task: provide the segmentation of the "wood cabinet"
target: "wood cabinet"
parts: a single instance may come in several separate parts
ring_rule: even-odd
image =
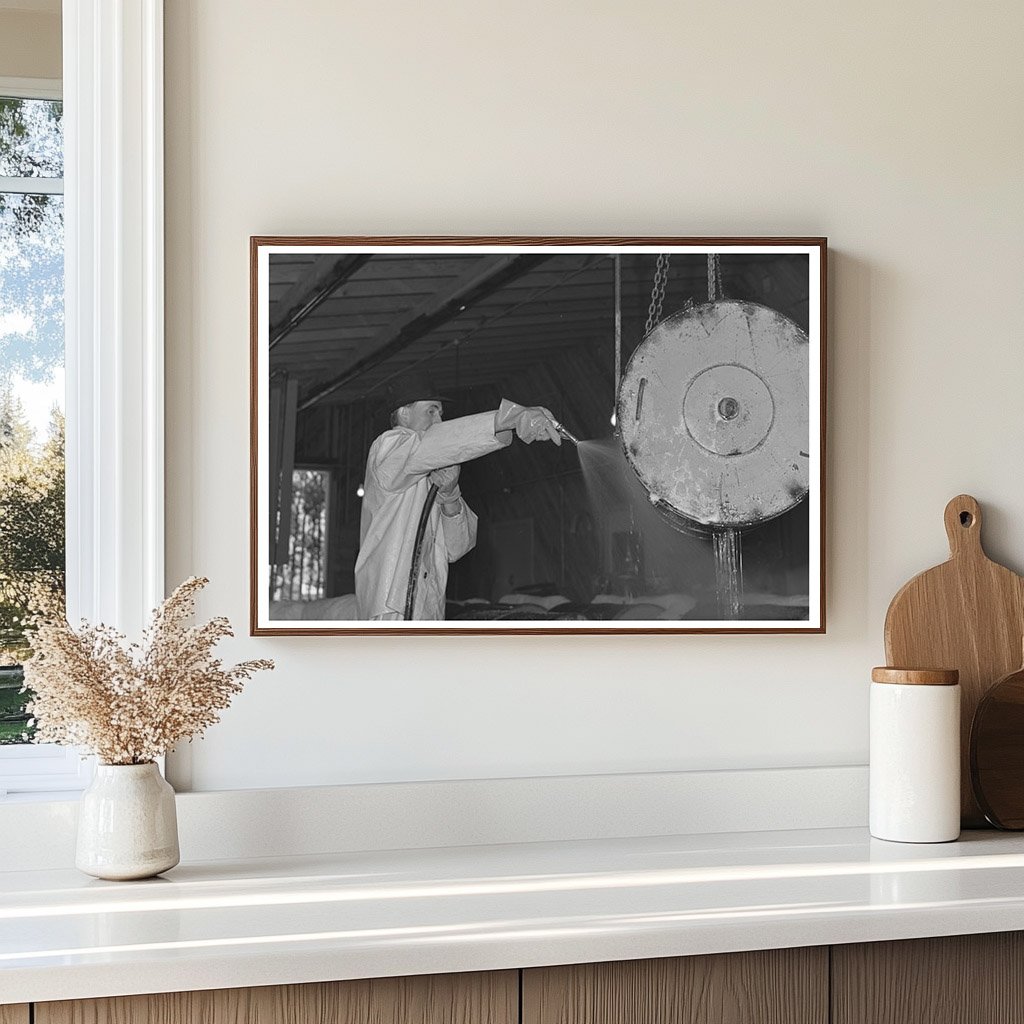
[[[828,949],[819,947],[532,969],[523,972],[522,1024],[736,1024],[824,1024],[828,1019]]]
[[[35,1004],[35,1024],[518,1024],[518,971],[495,972],[378,979],[359,981],[277,986],[40,1003]]]
[[[33,1017],[26,1005],[0,1007],[0,1024],[150,1024],[1006,1024],[1024,1020],[1024,933],[996,934],[698,956],[515,970],[36,1003]]]
[[[832,1024],[1007,1024],[1024,1020],[1024,933],[995,933],[989,934],[860,944],[832,947]]]

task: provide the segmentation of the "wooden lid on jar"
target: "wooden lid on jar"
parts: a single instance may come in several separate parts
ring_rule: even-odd
[[[940,685],[957,685],[959,680],[959,673],[957,669],[924,668],[908,669],[889,667],[874,667],[871,676],[873,682],[889,684]]]

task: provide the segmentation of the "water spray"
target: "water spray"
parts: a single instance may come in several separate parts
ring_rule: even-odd
[[[560,422],[554,419],[552,423],[555,429],[563,439],[570,441],[574,446],[579,447],[580,443],[579,439],[572,433]]]

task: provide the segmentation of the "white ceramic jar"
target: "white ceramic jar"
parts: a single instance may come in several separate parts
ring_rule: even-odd
[[[113,880],[124,880],[151,877],[176,865],[180,861],[174,790],[164,779],[154,762],[136,765],[97,765],[93,782],[82,795],[80,803],[76,856],[76,866],[82,871],[95,877]]]
[[[911,843],[947,842],[958,838],[960,831],[960,689],[957,670],[874,668],[872,674],[870,705],[870,833],[877,839]]]

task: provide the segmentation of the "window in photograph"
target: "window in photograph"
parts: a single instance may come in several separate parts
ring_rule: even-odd
[[[286,559],[277,567],[274,599],[278,601],[309,601],[324,598],[327,581],[329,494],[331,479],[329,471],[321,469],[295,469],[292,474],[292,488],[290,506],[289,548]]]

